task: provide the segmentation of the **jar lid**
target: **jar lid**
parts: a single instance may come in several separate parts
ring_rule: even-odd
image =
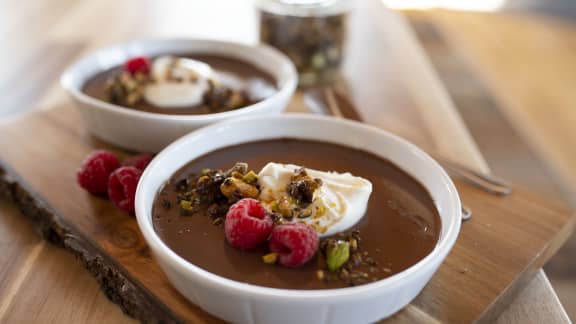
[[[280,15],[297,16],[324,16],[341,14],[349,11],[351,6],[351,0],[259,0],[255,3],[259,9],[268,12]]]

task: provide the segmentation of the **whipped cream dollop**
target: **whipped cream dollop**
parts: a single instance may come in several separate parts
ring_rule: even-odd
[[[322,183],[314,192],[312,202],[309,207],[312,212],[310,216],[304,218],[294,217],[293,221],[298,221],[313,226],[321,237],[328,236],[347,230],[353,226],[362,218],[366,211],[369,198],[372,191],[372,183],[365,179],[348,173],[326,172],[305,168],[306,172],[310,177],[320,179]],[[261,192],[259,197],[264,206],[273,210],[273,204],[287,196],[287,187],[290,183],[295,172],[302,167],[295,165],[270,162],[257,174]]]
[[[208,64],[195,60],[186,58],[171,56],[162,56],[153,60],[152,66],[150,71],[153,81],[144,88],[144,96],[145,100],[154,105],[159,107],[174,108],[180,108],[201,105],[204,99],[204,94],[208,91],[210,86],[209,81],[214,78],[214,73],[212,69]]]

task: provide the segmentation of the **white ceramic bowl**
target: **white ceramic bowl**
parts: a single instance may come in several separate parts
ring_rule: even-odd
[[[190,39],[166,39],[164,40],[148,40],[134,41],[98,50],[92,54],[79,60],[68,68],[61,77],[61,84],[67,91],[76,105],[89,132],[99,138],[122,147],[138,151],[157,152],[171,142],[194,129],[227,119],[241,116],[273,114],[283,112],[294,92],[297,84],[297,73],[291,61],[279,51],[265,45],[253,46],[221,41]],[[210,54],[233,58],[252,64],[272,76],[276,82],[278,92],[264,100],[241,109],[220,113],[200,115],[169,115],[152,113],[128,109],[90,97],[81,91],[86,81],[98,73],[120,65],[128,59],[137,56],[155,56],[161,54],[188,54],[186,53]]]
[[[137,188],[135,205],[138,224],[146,240],[174,287],[191,301],[210,313],[230,322],[241,323],[368,323],[387,317],[398,311],[414,299],[430,279],[451,249],[459,233],[461,221],[459,196],[452,182],[445,172],[433,159],[409,142],[379,129],[355,122],[327,117],[304,115],[285,115],[253,118],[244,118],[213,125],[190,134],[176,141],[155,157],[144,173]],[[234,281],[210,273],[181,258],[162,241],[153,229],[151,210],[154,198],[160,188],[174,172],[195,158],[219,148],[251,141],[286,137],[331,142],[368,151],[391,161],[423,184],[433,197],[441,218],[441,235],[438,243],[431,253],[413,266],[391,277],[369,284],[347,288],[323,290],[293,290],[269,288]]]

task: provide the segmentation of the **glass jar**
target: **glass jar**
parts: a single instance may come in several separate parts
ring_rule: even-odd
[[[343,55],[343,50],[346,34],[347,17],[350,9],[350,0],[258,0],[257,5],[260,15],[260,40],[281,50],[293,61],[299,73],[299,84],[304,87],[331,83],[337,79]]]

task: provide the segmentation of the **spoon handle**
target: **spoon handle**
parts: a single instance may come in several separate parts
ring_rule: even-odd
[[[511,186],[503,180],[497,178],[491,175],[484,174],[471,169],[463,165],[448,160],[435,154],[431,155],[451,174],[458,177],[469,184],[493,194],[504,196],[509,195],[512,191]]]
[[[362,122],[362,119],[354,105],[343,95],[329,86],[321,88],[311,89],[304,93],[304,102],[313,112],[336,117],[350,119]],[[451,161],[436,154],[431,154],[444,168],[447,171],[454,176],[458,177],[467,183],[492,194],[505,196],[510,194],[512,190],[511,186],[507,183],[490,175],[478,172],[458,163]]]

